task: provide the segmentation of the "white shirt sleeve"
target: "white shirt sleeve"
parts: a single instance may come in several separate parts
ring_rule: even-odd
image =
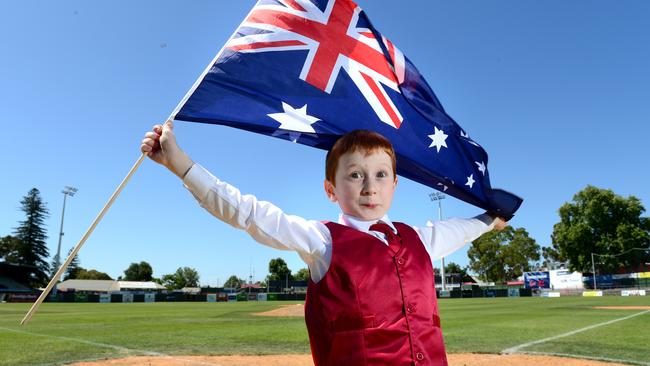
[[[242,195],[238,189],[215,177],[199,165],[195,164],[186,175],[183,181],[185,186],[192,194],[203,208],[222,221],[236,228],[246,231],[253,239],[262,244],[276,249],[296,251],[312,271],[312,279],[316,278],[320,280],[328,268],[331,260],[331,235],[325,225],[319,221],[307,220],[301,217],[286,214],[276,206],[268,202],[258,200],[254,195]]]
[[[485,233],[493,229],[494,225],[493,220],[488,214],[483,214],[473,218],[467,219],[453,218],[441,221],[434,222],[433,226],[419,227],[413,227],[417,232],[432,260],[436,260],[446,256],[454,252],[462,247],[467,243],[476,239]]]

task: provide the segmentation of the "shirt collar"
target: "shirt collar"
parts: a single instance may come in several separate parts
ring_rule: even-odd
[[[381,222],[386,223],[394,232],[398,232],[388,217],[388,215],[386,214],[378,220],[365,221],[349,215],[340,212],[338,223],[350,227],[363,232],[369,232],[370,226],[376,223]]]

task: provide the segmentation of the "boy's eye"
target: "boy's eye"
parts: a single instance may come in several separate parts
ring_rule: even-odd
[[[377,177],[379,178],[383,178],[388,176],[387,172],[383,171],[381,171],[377,173]]]
[[[358,179],[363,177],[361,173],[357,172],[352,172],[350,175],[351,178]]]

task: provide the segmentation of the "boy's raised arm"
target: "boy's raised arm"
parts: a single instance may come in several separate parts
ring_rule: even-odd
[[[433,226],[421,227],[415,227],[430,255],[432,260],[435,260],[448,255],[463,247],[467,243],[473,241],[483,234],[492,230],[501,230],[507,226],[507,222],[498,217],[486,213],[469,219],[453,218],[435,222]]]
[[[296,251],[311,268],[313,263],[330,259],[324,258],[326,254],[325,243],[331,242],[329,232],[322,223],[287,214],[271,203],[258,200],[254,195],[242,195],[237,188],[218,179],[198,164],[194,164],[187,154],[178,146],[173,130],[173,125],[170,120],[163,125],[155,125],[151,131],[146,133],[141,146],[141,151],[158,163],[166,167],[181,179],[200,205],[218,219],[236,228],[244,230],[259,243],[278,249]]]

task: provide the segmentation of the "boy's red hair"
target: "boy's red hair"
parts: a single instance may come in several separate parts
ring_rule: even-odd
[[[372,153],[378,150],[386,152],[389,156],[391,160],[394,176],[396,173],[396,156],[392,145],[390,141],[380,134],[376,132],[368,130],[353,130],[339,138],[328,152],[326,158],[326,179],[335,186],[335,177],[336,171],[340,157],[346,153],[361,150],[368,154]]]

